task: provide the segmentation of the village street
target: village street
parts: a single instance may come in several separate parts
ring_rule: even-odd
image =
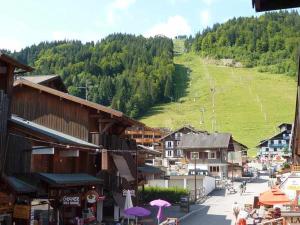
[[[258,195],[262,192],[268,189],[268,177],[262,177],[255,182],[251,183],[247,183],[247,190],[241,197],[239,193],[233,194],[225,194],[225,190],[219,190],[215,191],[211,194],[210,198],[203,203],[203,207],[199,209],[196,213],[188,217],[181,222],[182,225],[234,225],[234,219],[232,211],[232,207],[235,201],[241,206],[245,204],[253,204],[253,197]],[[235,183],[236,190],[240,190],[238,189],[240,183]]]

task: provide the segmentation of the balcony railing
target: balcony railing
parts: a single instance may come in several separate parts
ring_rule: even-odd
[[[274,148],[281,148],[288,147],[288,144],[284,143],[285,144],[281,143],[276,144],[272,143],[273,144],[269,144],[269,147]]]

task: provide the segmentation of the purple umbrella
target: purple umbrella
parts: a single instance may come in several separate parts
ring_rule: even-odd
[[[125,209],[124,212],[126,215],[131,216],[135,216],[136,218],[136,225],[137,223],[137,217],[143,217],[148,216],[152,213],[150,211],[144,208],[140,207],[130,207],[132,208]]]
[[[132,207],[130,208],[129,208],[125,210],[124,211],[125,214],[129,216],[143,217],[148,216],[152,213],[148,210],[144,208],[140,207]]]
[[[163,207],[168,207],[172,205],[168,202],[164,200],[158,199],[156,200],[154,200],[150,202],[150,205],[153,206],[158,206],[159,208],[157,216],[158,221],[158,225],[160,222],[163,218]]]

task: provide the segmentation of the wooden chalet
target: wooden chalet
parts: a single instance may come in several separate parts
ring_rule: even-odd
[[[252,4],[256,11],[259,12],[275,10],[293,8],[300,7],[300,2],[297,0],[252,0]]]
[[[9,151],[6,157],[6,174],[18,176],[23,170],[28,175],[26,179],[33,176],[41,183],[41,191],[49,197],[50,205],[56,209],[56,213],[62,213],[61,209],[56,207],[58,202],[65,197],[70,197],[69,186],[73,187],[72,191],[83,196],[85,192],[94,191],[101,196],[114,196],[114,200],[107,197],[105,202],[97,202],[96,213],[97,220],[101,221],[103,215],[112,216],[117,209],[124,207],[125,198],[121,197],[123,189],[136,189],[137,185],[136,175],[137,171],[136,159],[132,156],[137,150],[136,143],[124,138],[124,132],[127,127],[134,125],[144,125],[128,117],[121,112],[112,109],[68,94],[25,79],[19,79],[14,82],[11,110],[14,115],[9,121]],[[60,186],[57,182],[63,179],[68,182]],[[74,208],[65,214],[75,213]],[[94,181],[85,183],[85,179]]]
[[[152,146],[156,148],[159,148],[160,142],[161,137],[167,134],[162,130],[158,128],[153,128],[146,126],[133,126],[128,128],[127,128],[125,132],[128,138],[135,140],[137,144],[146,146],[150,147]]]
[[[12,224],[12,215],[14,207],[15,198],[21,194],[22,194],[22,191],[17,190],[15,185],[12,185],[17,183],[17,180],[13,180],[8,177],[7,181],[15,181],[13,182],[4,182],[3,179],[4,175],[5,157],[7,153],[7,141],[8,137],[7,126],[7,122],[10,117],[11,112],[10,111],[11,98],[13,90],[13,82],[15,74],[20,74],[34,70],[30,67],[20,63],[7,55],[0,52],[0,224]]]

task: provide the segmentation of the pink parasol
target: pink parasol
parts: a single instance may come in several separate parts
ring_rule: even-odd
[[[159,207],[159,208],[157,216],[158,224],[160,223],[160,222],[163,218],[163,207],[170,207],[171,205],[170,203],[164,200],[158,199],[156,200],[154,200],[150,202],[151,207],[152,206],[156,206]]]
[[[158,199],[156,200],[154,200],[150,202],[150,205],[153,206],[164,207],[168,207],[172,205],[168,202],[164,200]]]

